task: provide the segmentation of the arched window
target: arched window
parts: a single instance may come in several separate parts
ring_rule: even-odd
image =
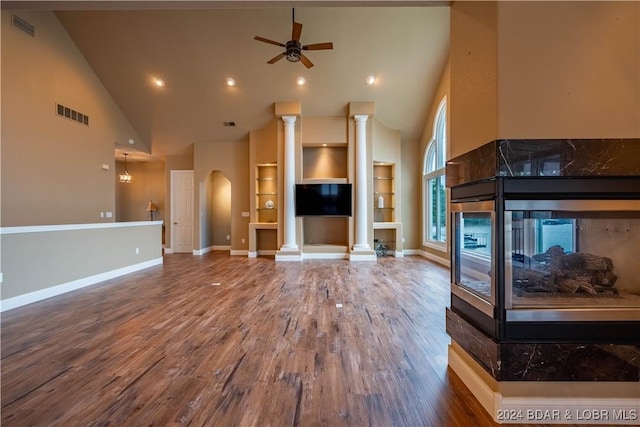
[[[432,138],[427,147],[425,152],[423,172],[423,193],[424,207],[423,216],[424,244],[428,246],[435,246],[444,250],[446,245],[447,229],[447,204],[445,180],[446,134],[446,96],[440,103],[434,121],[434,130]]]

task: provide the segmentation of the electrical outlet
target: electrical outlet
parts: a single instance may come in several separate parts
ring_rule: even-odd
[[[226,240],[229,241],[230,239],[230,235],[226,235]]]
[[[245,242],[245,238],[242,238],[241,242],[244,244]]]
[[[112,218],[113,214],[112,212],[108,211],[106,213],[106,217],[108,218]]]
[[[105,217],[105,213],[104,212],[100,212],[100,217],[103,218]]]
[[[139,248],[135,248],[135,253],[137,254],[141,253],[140,252]]]

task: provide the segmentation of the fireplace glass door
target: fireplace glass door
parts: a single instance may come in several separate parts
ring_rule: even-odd
[[[493,202],[455,203],[453,215],[454,222],[453,234],[454,242],[451,248],[454,252],[452,274],[454,288],[452,290],[455,294],[482,311],[492,317],[495,304],[494,256],[495,252],[494,235],[495,215]]]
[[[603,317],[597,311],[607,310],[613,316],[610,320],[624,320],[631,310],[640,308],[640,265],[637,258],[640,251],[640,213],[633,209],[635,202],[610,200],[606,201],[557,200],[553,201],[507,201],[505,215],[505,255],[506,309],[513,309],[510,319],[528,320],[526,316],[517,316],[517,309],[536,309],[537,316],[541,315],[540,309],[567,309],[567,316],[579,316],[585,319]],[[624,309],[614,315],[615,307]]]

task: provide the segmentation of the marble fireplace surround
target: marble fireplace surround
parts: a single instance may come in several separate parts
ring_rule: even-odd
[[[509,139],[495,140],[469,152],[448,161],[446,166],[447,186],[462,184],[492,178],[498,176],[526,177],[545,176],[640,176],[640,138],[630,139]]]
[[[449,350],[449,366],[462,380],[498,423],[640,425],[640,334],[638,341],[630,344],[545,342],[501,342],[485,334],[454,309],[446,309],[446,330],[452,340]],[[451,187],[499,177],[529,178],[542,177],[640,177],[640,139],[565,139],[521,140],[495,140],[447,162],[447,187]]]
[[[620,382],[638,382],[640,377],[640,343],[635,345],[568,343],[500,343],[487,336],[450,309],[446,310],[446,333],[463,349],[496,381],[597,381]],[[640,382],[638,390],[640,394]]]

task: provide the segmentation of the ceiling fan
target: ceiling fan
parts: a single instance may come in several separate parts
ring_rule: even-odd
[[[286,48],[285,52],[284,52],[271,59],[266,63],[273,64],[284,57],[291,62],[302,62],[308,69],[315,65],[301,52],[304,50],[324,50],[333,49],[333,44],[330,42],[302,45],[299,41],[302,29],[302,24],[295,21],[295,8],[292,11],[292,21],[293,25],[292,32],[292,39],[285,44],[258,36],[253,38],[256,40]]]

